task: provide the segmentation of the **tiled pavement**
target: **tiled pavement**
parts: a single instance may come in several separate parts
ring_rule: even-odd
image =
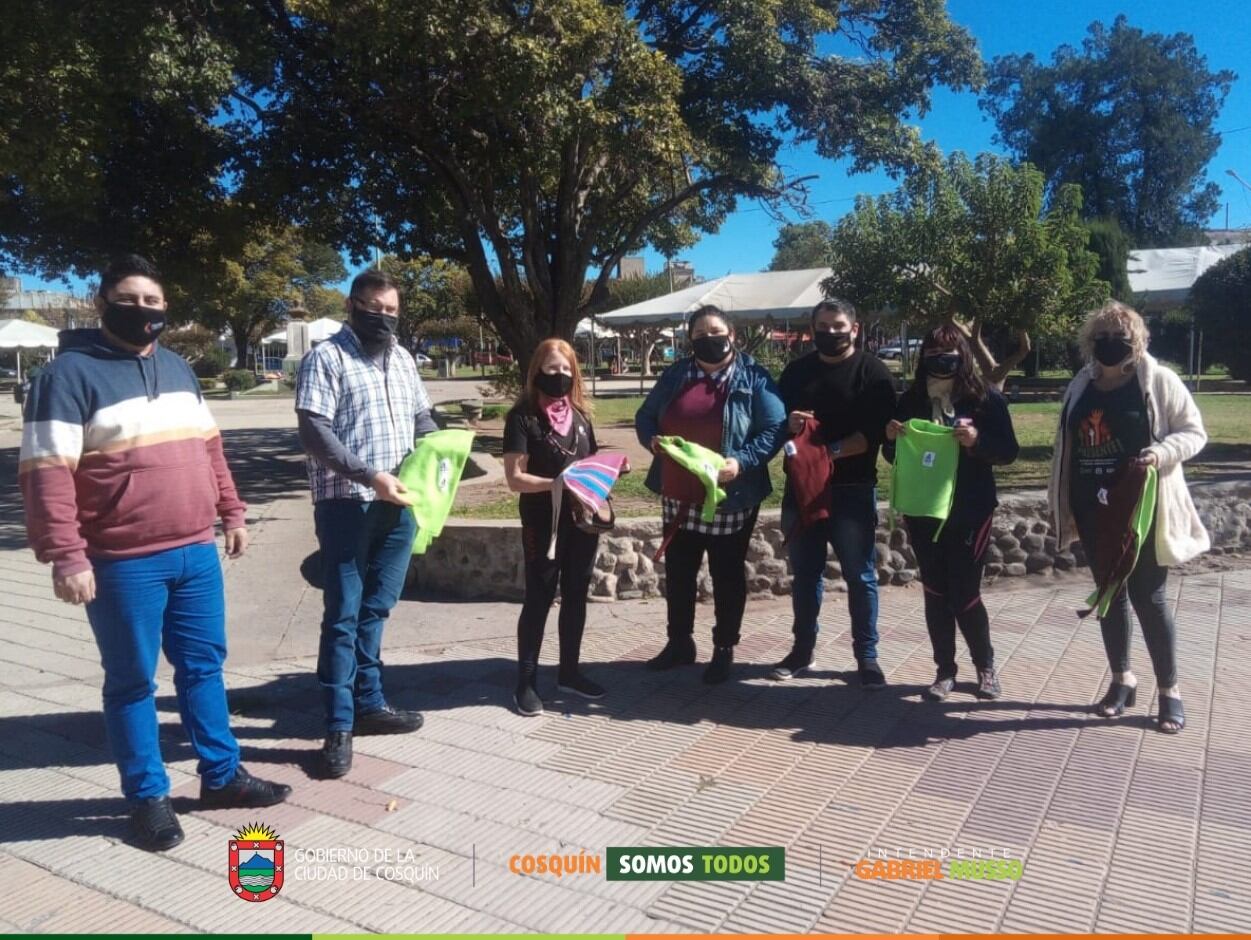
[[[43,570],[24,551],[6,551],[0,569],[6,600],[0,625],[0,928],[24,931],[712,931],[1251,931],[1251,748],[1251,570],[1200,575],[1171,581],[1189,726],[1175,739],[1153,731],[1154,696],[1140,644],[1144,696],[1124,720],[1102,721],[1087,713],[1107,681],[1098,628],[1073,616],[1085,583],[987,595],[1006,697],[980,704],[963,690],[942,706],[919,703],[916,692],[932,675],[918,591],[893,589],[883,597],[883,658],[892,686],[865,694],[841,676],[851,665],[842,596],[829,598],[816,674],[787,684],[769,683],[765,667],[788,648],[788,611],[781,601],[749,605],[737,682],[709,690],[693,668],[657,677],[640,667],[663,633],[663,606],[655,601],[592,607],[585,659],[611,694],[601,706],[559,701],[540,719],[519,718],[506,705],[513,675],[510,638],[388,650],[387,683],[396,704],[424,709],[428,724],[417,735],[358,739],[356,769],[343,781],[313,781],[308,775],[319,732],[312,662],[304,659],[230,667],[235,725],[251,769],[295,785],[290,804],[256,814],[196,811],[194,766],[164,677],[161,703],[166,752],[189,839],[165,856],[147,855],[124,844],[124,810],[102,737],[97,656],[82,613],[52,600]],[[517,876],[506,867],[512,853],[602,853],[607,845],[786,845],[786,881],[778,883],[609,883],[601,876]],[[875,852],[1000,849],[1025,860],[1019,882],[867,881],[852,876],[850,864]],[[226,881],[227,842],[234,828],[253,821],[268,823],[287,841],[287,881],[276,900],[246,907],[232,897]],[[437,880],[317,880],[305,851],[347,848],[437,869]],[[406,614],[428,619],[465,617],[466,605],[420,604]],[[706,652],[709,610],[701,607],[700,639]]]

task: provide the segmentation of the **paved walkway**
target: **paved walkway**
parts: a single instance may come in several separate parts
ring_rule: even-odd
[[[52,599],[47,573],[20,544],[10,440],[0,438],[0,631],[0,929],[26,931],[759,931],[1251,931],[1251,870],[1242,862],[1251,836],[1251,570],[1173,579],[1189,727],[1175,739],[1154,732],[1154,691],[1146,675],[1138,705],[1121,721],[1100,721],[1087,712],[1108,681],[1097,626],[1075,618],[1085,582],[987,594],[1006,698],[981,704],[963,689],[943,705],[921,703],[916,694],[932,674],[918,591],[894,589],[884,595],[882,661],[893,685],[867,694],[846,679],[851,662],[843,596],[828,601],[816,673],[788,684],[770,683],[764,673],[788,649],[789,610],[779,601],[749,605],[737,682],[710,690],[693,668],[657,677],[640,666],[659,647],[664,621],[661,601],[592,605],[584,659],[611,694],[600,706],[557,699],[550,666],[541,678],[551,711],[533,720],[509,710],[516,606],[403,601],[388,632],[387,684],[395,704],[423,709],[427,726],[416,735],[359,739],[354,772],[339,782],[310,779],[320,733],[313,662],[319,594],[299,573],[312,548],[308,508],[274,433],[240,429],[227,443],[259,448],[238,458],[257,538],[250,556],[227,565],[232,653],[228,675],[236,726],[249,768],[295,786],[290,804],[257,813],[197,811],[194,759],[180,731],[167,668],[160,677],[164,747],[188,839],[160,857],[125,845],[125,809],[103,739],[98,658],[82,612]],[[786,881],[766,883],[609,882],[602,876],[518,876],[507,868],[512,854],[602,854],[608,845],[786,845]],[[861,858],[945,849],[1004,853],[1025,860],[1021,879],[997,882],[861,880],[850,867]],[[271,825],[286,842],[286,883],[272,902],[242,906],[227,886],[227,848],[233,831],[251,822]],[[708,653],[710,609],[700,607],[701,653]],[[352,851],[340,872],[325,853]]]

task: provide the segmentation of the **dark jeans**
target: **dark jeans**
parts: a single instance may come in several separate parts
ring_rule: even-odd
[[[522,533],[525,573],[525,596],[517,627],[519,664],[530,667],[537,666],[545,630],[545,623],[559,586],[561,597],[558,625],[560,667],[562,672],[577,669],[586,617],[588,591],[597,553],[598,535],[586,533],[576,527],[569,512],[563,510],[559,520],[555,558],[547,559],[551,527],[550,512],[535,515],[523,522]]]
[[[1176,655],[1176,634],[1173,616],[1164,599],[1168,569],[1158,564],[1155,546],[1156,529],[1153,521],[1135,567],[1125,586],[1111,603],[1107,616],[1099,620],[1110,669],[1115,673],[1130,671],[1131,623],[1128,611],[1131,603],[1140,623],[1158,684],[1162,689],[1177,684]],[[1093,516],[1078,516],[1076,521],[1079,534],[1088,562],[1094,559]]]
[[[733,647],[739,642],[747,592],[745,564],[748,547],[759,510],[754,508],[744,526],[737,532],[726,535],[710,535],[679,529],[674,535],[664,555],[668,620],[667,629],[669,639],[693,637],[698,575],[704,554],[708,554],[709,570],[713,586],[715,619],[713,638],[714,645]]]
[[[356,715],[380,710],[386,703],[382,688],[381,640],[384,624],[402,591],[416,529],[413,514],[406,508],[378,500],[367,502],[345,499],[329,499],[315,503],[315,520],[324,585],[324,608],[318,662],[318,678],[322,688],[328,731],[351,731]]]
[[[932,645],[934,660],[940,677],[953,678],[957,675],[956,652],[956,625],[967,643],[975,668],[994,668],[994,653],[990,638],[989,618],[980,593],[985,557],[993,515],[973,524],[954,521],[945,526],[936,543],[933,539],[940,525],[939,520],[922,517],[905,517],[911,544],[916,555],[923,585],[926,622]]]
[[[876,487],[869,485],[834,486],[831,518],[794,533],[789,543],[789,558],[793,576],[792,597],[795,645],[813,649],[819,628],[818,619],[823,598],[823,577],[828,547],[832,546],[848,588],[848,599],[853,638],[853,651],[857,660],[877,659],[878,582],[876,563],[876,534],[877,520]],[[784,503],[783,514],[789,522],[789,513],[795,511]]]
[[[215,543],[193,544],[144,556],[113,560],[93,559],[97,594],[85,608],[97,642],[104,671],[103,701],[106,730],[127,800],[146,800],[166,795],[170,788],[160,749],[155,676],[161,648],[174,668],[174,686],[184,731],[199,759],[197,770],[206,785],[215,789],[231,782],[239,762],[239,747],[231,731],[222,669],[226,654],[225,612],[222,573]]]

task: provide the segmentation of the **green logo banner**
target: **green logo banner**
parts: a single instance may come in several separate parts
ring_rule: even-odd
[[[606,858],[606,879],[611,881],[785,881],[785,849],[779,847],[608,847]]]

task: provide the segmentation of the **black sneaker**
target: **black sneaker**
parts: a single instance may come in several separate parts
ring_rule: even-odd
[[[267,781],[254,777],[243,767],[239,766],[232,781],[223,787],[214,789],[201,785],[200,800],[201,807],[207,809],[236,808],[258,808],[271,806],[284,802],[291,794],[292,788],[288,785]]]
[[[134,843],[139,847],[148,851],[165,851],[181,843],[186,836],[178,821],[168,795],[136,803],[131,813],[131,831]]]
[[[954,676],[944,675],[940,674],[931,685],[927,688],[923,694],[923,698],[929,701],[940,702],[946,700],[953,690],[955,685],[955,680]]]
[[[795,646],[785,658],[774,667],[768,678],[778,681],[784,681],[802,674],[812,666],[814,659],[812,649],[806,649]]]
[[[541,715],[544,710],[543,702],[533,685],[527,681],[522,681],[514,692],[514,702],[519,713],[524,716],[531,717]]]
[[[861,660],[858,665],[858,676],[861,686],[867,689],[879,689],[886,686],[886,679],[876,659]]]
[[[334,779],[343,777],[351,770],[353,759],[353,748],[352,731],[332,731],[327,733],[320,756],[321,774],[323,778]]]
[[[357,716],[354,722],[353,733],[357,735],[376,735],[408,733],[420,729],[425,721],[421,713],[414,711],[398,710],[389,705],[384,705],[381,709]]]
[[[571,674],[558,677],[557,689],[562,692],[571,693],[587,699],[596,700],[604,697],[605,691],[601,686],[587,678],[578,671]]]
[[[696,646],[692,637],[687,637],[678,639],[671,638],[659,654],[646,663],[648,669],[657,671],[666,670],[679,666],[693,664],[696,660]]]
[[[733,663],[733,647],[727,646],[716,646],[714,649],[713,658],[703,673],[702,680],[708,684],[718,684],[727,680],[730,676]]]
[[[998,699],[1002,693],[995,669],[992,667],[978,670],[978,686],[975,694],[978,699],[993,700]]]

